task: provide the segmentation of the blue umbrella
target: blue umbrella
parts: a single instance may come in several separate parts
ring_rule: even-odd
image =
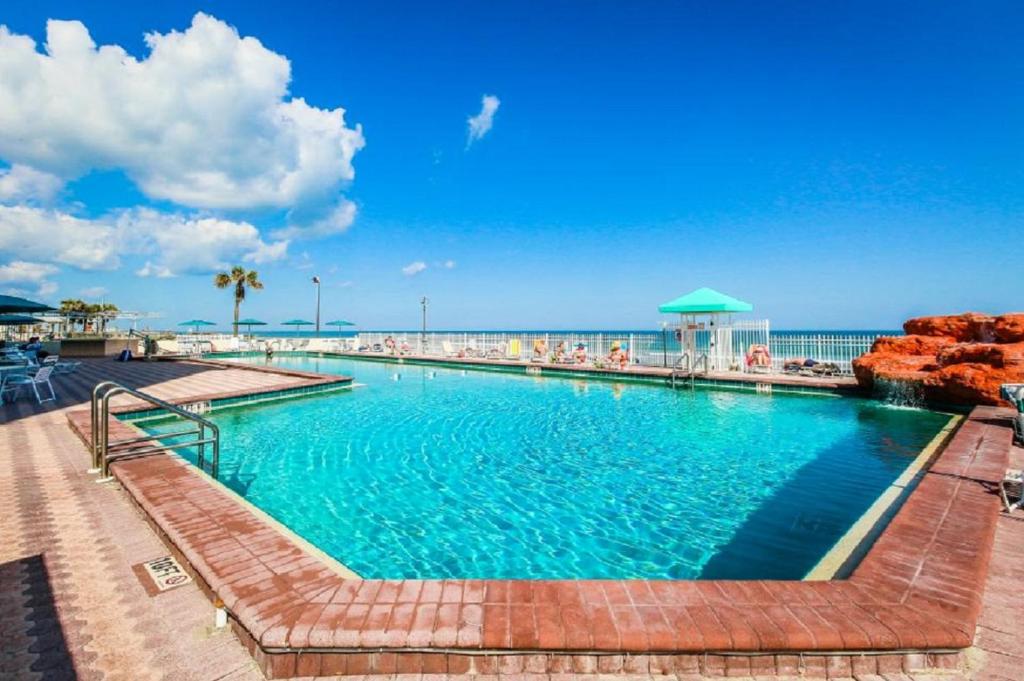
[[[179,323],[178,326],[184,326],[193,327],[193,332],[198,334],[198,327],[203,326],[215,326],[216,323],[204,320],[198,319],[192,319],[194,320],[189,320]]]

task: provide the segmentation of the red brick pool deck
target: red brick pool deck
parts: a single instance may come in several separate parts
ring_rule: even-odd
[[[166,454],[114,463],[113,474],[177,556],[188,562],[206,593],[220,598],[231,612],[234,631],[267,676],[410,674],[665,674],[680,676],[808,676],[842,678],[941,678],[1021,679],[1024,666],[1020,618],[1024,608],[1024,516],[1001,516],[993,489],[1014,450],[1005,410],[978,408],[962,426],[849,580],[825,582],[741,581],[400,581],[347,579],[291,541],[194,468]],[[181,678],[214,678],[255,673],[225,634],[196,636],[200,621],[212,622],[212,610],[190,586],[149,598],[129,577],[131,564],[161,555],[154,535],[141,523],[124,494],[83,474],[89,456],[60,423],[65,414],[81,435],[88,430],[88,413],[78,409],[99,377],[129,380],[155,395],[184,399],[318,380],[307,376],[179,363],[96,363],[58,383],[63,402],[39,409],[25,401],[6,408],[0,452],[4,535],[17,540],[0,544],[0,635],[4,641],[0,678],[41,678],[61,661],[45,644],[47,626],[62,631],[66,660],[82,678],[97,669],[122,678],[175,677],[171,669],[156,670],[180,657]],[[33,620],[44,584],[54,605]],[[170,615],[155,602],[189,601]],[[69,529],[51,519],[65,501],[75,505],[59,514]],[[184,631],[193,632],[186,646],[179,640]],[[159,621],[165,630],[147,633]]]

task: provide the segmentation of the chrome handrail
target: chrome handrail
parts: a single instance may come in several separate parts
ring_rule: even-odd
[[[686,351],[680,357],[673,366],[669,376],[669,380],[672,387],[675,387],[677,379],[682,378],[689,379],[692,387],[693,380],[699,369],[702,365],[704,375],[707,375],[709,371],[709,361],[707,353],[700,353],[694,358],[690,351]]]
[[[197,440],[181,443],[159,443],[155,446],[126,450],[117,454],[123,456],[151,453],[165,449],[197,448],[197,466],[205,472],[205,446],[209,443],[212,447],[210,474],[217,479],[219,467],[219,428],[212,422],[167,401],[112,381],[98,383],[93,389],[91,407],[91,443],[93,470],[98,470],[103,478],[109,477],[110,447],[169,439],[186,435],[198,435]],[[109,406],[110,398],[121,394],[127,394],[196,424],[197,428],[193,430],[128,438],[113,442],[109,441]],[[206,429],[211,431],[207,437]]]

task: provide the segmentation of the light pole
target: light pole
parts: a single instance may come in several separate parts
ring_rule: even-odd
[[[667,367],[667,322],[662,321],[661,325],[662,329],[663,353],[663,367]]]
[[[318,275],[312,278],[312,282],[316,287],[316,314],[315,321],[316,337],[320,337],[320,301],[321,281]]]
[[[427,318],[427,308],[429,301],[427,297],[423,296],[420,301],[422,308],[422,321],[421,344],[421,354],[426,355],[426,340]]]

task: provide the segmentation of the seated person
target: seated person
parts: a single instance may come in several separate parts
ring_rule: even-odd
[[[554,353],[554,359],[555,363],[565,363],[569,358],[568,348],[566,343],[564,340],[559,342]]]
[[[386,353],[391,354],[395,354],[397,345],[395,339],[390,335],[385,338],[384,343],[384,348]]]
[[[628,366],[629,360],[629,354],[621,343],[617,341],[612,343],[607,360],[613,369],[617,364],[620,369],[624,369]]]
[[[587,359],[587,353],[585,345],[583,343],[579,343],[576,347],[573,353],[572,357],[574,361],[578,364],[582,364],[586,363]]]
[[[548,361],[547,354],[548,350],[546,341],[542,339],[539,339],[533,342],[533,361],[540,362]]]
[[[766,369],[771,367],[771,358],[769,350],[767,346],[762,344],[752,344],[750,347],[746,356],[746,363],[749,368],[764,368]]]

